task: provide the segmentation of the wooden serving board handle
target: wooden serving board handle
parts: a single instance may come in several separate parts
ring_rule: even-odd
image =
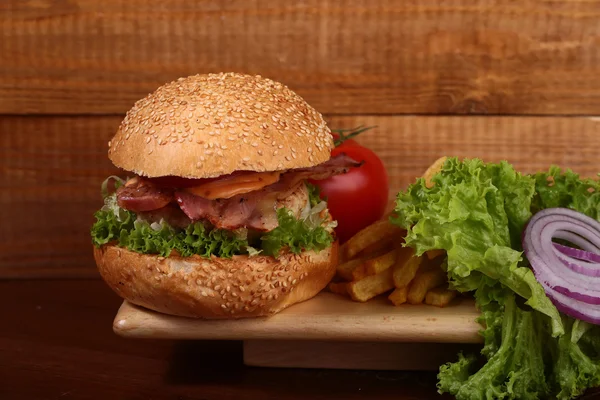
[[[381,370],[426,370],[431,371],[438,370],[441,364],[451,361],[455,361],[459,351],[464,350],[479,351],[481,345],[446,343],[402,343],[380,342],[343,342],[321,341],[276,340],[244,340],[243,352],[245,365],[261,367],[296,368],[342,369]]]

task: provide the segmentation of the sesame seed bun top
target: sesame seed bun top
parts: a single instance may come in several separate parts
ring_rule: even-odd
[[[302,98],[282,84],[262,77],[233,73],[188,76],[162,86],[154,92],[137,102],[127,114],[109,145],[108,156],[116,166],[143,176],[177,176],[191,178],[209,178],[244,170],[262,172],[314,166],[328,160],[334,144],[330,132],[321,114],[308,105]]]

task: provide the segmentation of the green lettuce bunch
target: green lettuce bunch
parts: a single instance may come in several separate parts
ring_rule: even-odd
[[[406,190],[398,194],[393,222],[407,230],[406,245],[415,248],[417,255],[433,249],[446,250],[448,279],[452,287],[462,292],[473,292],[481,315],[479,321],[483,326],[484,347],[482,351],[483,363],[474,355],[459,355],[458,361],[441,367],[438,386],[441,393],[447,392],[459,399],[530,399],[547,398],[570,399],[582,393],[587,388],[600,385],[600,329],[561,314],[551,302],[529,268],[521,247],[521,234],[532,213],[548,207],[569,207],[598,219],[600,207],[599,185],[596,181],[581,179],[571,171],[563,172],[555,166],[547,172],[530,176],[517,173],[509,163],[485,163],[480,160],[450,158],[444,164],[441,171],[433,177],[434,187],[428,188],[420,178]]]

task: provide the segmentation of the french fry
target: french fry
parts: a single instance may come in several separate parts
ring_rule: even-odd
[[[384,251],[380,250],[377,252],[350,260],[337,265],[336,269],[337,271],[337,276],[347,281],[357,280],[367,276],[362,266],[365,262],[372,258],[374,258],[384,254]],[[357,270],[361,270],[360,272]]]
[[[445,254],[445,251],[443,250],[438,249],[434,250],[430,250],[426,252],[427,258],[430,260],[432,260],[440,256]]]
[[[352,275],[352,281],[358,281],[365,278],[370,275],[367,272],[364,262],[362,262],[358,267],[353,270]]]
[[[364,249],[353,257],[354,259],[359,258],[364,259],[362,260],[374,258],[387,252],[393,247],[393,242],[394,237],[389,237],[371,245]]]
[[[363,265],[364,265],[367,275],[374,275],[379,273],[391,267],[395,263],[397,256],[398,250],[394,249],[384,254],[366,261]]]
[[[328,286],[329,290],[333,293],[341,295],[348,296],[348,289],[347,291],[348,283],[346,282],[330,282]]]
[[[433,176],[440,172],[443,165],[447,159],[448,158],[444,156],[434,161],[434,163],[430,165],[423,175],[424,180],[425,178],[426,186],[427,188],[431,188],[435,185],[432,181]]]
[[[362,265],[363,261],[364,260],[358,259],[347,261],[341,264],[337,265],[336,270],[338,276],[347,281],[353,280],[353,271],[358,267]]]
[[[381,252],[381,251],[372,258],[363,259],[364,262],[359,266],[353,270],[352,275],[353,280],[357,281],[371,275],[375,275],[379,273],[392,266],[395,262],[397,255],[397,251],[398,250],[394,249],[386,252]]]
[[[431,305],[439,307],[445,307],[457,296],[457,292],[453,290],[448,289],[447,286],[439,286],[439,287],[429,290],[426,295],[425,299],[425,303]]]
[[[422,304],[428,291],[447,282],[447,274],[440,268],[432,268],[430,269],[420,269],[408,287],[408,294],[407,299],[409,304]]]
[[[362,251],[370,246],[394,236],[401,232],[400,228],[392,224],[387,220],[380,220],[368,226],[356,234],[345,243],[342,247],[345,259],[352,259]]]
[[[388,296],[388,299],[396,306],[406,303],[407,299],[408,289],[405,285],[405,287],[397,288]]]
[[[393,268],[393,277],[394,283],[397,288],[408,286],[415,276],[421,265],[422,257],[418,257],[414,256],[414,250],[410,248],[404,248],[408,250],[398,258]]]
[[[358,281],[348,283],[348,293],[354,301],[365,302],[378,295],[386,292],[392,289],[394,286],[392,275],[392,269],[390,268],[376,275],[368,276]]]

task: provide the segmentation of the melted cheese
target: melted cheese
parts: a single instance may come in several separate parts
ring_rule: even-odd
[[[280,172],[258,172],[232,176],[216,180],[197,186],[184,189],[185,191],[204,198],[212,200],[223,198],[224,199],[230,198],[236,195],[245,193],[261,189],[278,181],[280,176]]]

